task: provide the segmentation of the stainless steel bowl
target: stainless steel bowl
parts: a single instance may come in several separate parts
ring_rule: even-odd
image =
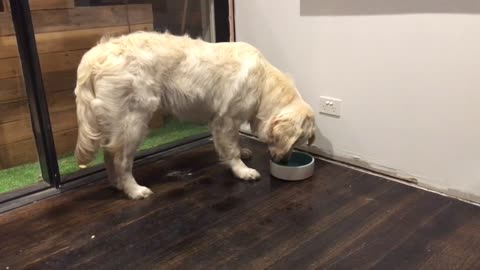
[[[291,181],[296,181],[303,180],[309,178],[313,175],[314,171],[314,167],[315,159],[310,155],[306,153],[300,152],[293,152],[290,158],[286,164],[281,164],[270,161],[270,169],[271,175],[279,179]]]

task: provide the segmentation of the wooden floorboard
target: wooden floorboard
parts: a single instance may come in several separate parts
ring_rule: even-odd
[[[130,201],[101,181],[0,215],[0,269],[426,269],[480,269],[480,208],[464,203],[340,166],[318,160],[314,178],[300,182],[286,182],[274,179],[268,173],[268,157],[264,145],[246,138],[244,143],[254,150],[255,156],[248,164],[261,172],[262,180],[252,183],[242,182],[232,177],[231,173],[219,163],[212,145],[202,146],[163,160],[135,169],[134,174],[139,182],[152,188],[154,196],[144,201]]]

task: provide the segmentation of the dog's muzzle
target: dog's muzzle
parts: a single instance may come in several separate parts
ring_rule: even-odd
[[[271,159],[276,163],[283,164],[287,164],[290,158],[292,150],[290,150],[290,151],[283,155],[281,155],[274,153],[270,152]]]

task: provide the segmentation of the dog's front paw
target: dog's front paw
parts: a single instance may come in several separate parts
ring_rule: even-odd
[[[135,200],[144,199],[148,197],[154,193],[148,188],[143,186],[137,185],[135,186],[134,186],[125,191],[128,197]]]
[[[241,158],[244,159],[250,159],[252,157],[253,153],[250,149],[246,148],[241,148]]]
[[[248,181],[256,180],[260,178],[260,173],[254,169],[248,168],[244,168],[234,171],[235,176],[243,180]]]

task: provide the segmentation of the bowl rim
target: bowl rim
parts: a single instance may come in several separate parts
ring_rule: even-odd
[[[294,153],[298,153],[303,154],[311,158],[311,161],[308,163],[304,165],[298,166],[291,166],[279,164],[275,162],[272,160],[270,160],[270,163],[275,165],[276,166],[284,168],[301,168],[305,167],[310,166],[315,162],[315,158],[311,155],[305,152],[297,151],[292,152]]]

